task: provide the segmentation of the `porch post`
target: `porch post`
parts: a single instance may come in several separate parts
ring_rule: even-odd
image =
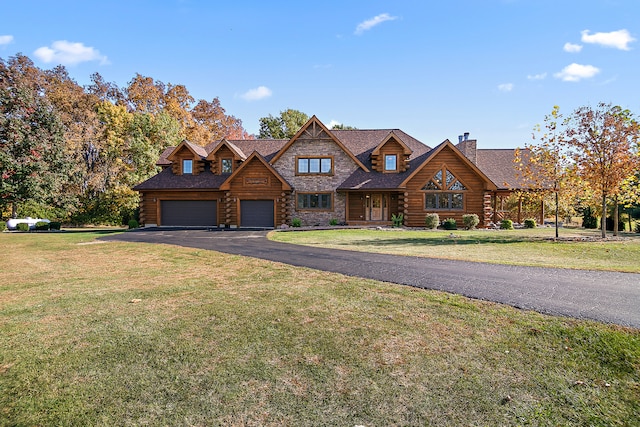
[[[522,197],[520,194],[518,201],[518,211],[517,220],[518,224],[521,224],[522,222],[521,218],[522,208]]]
[[[483,224],[482,224],[484,228],[488,228],[491,221],[492,215],[492,198],[490,192],[485,192],[483,198],[483,219],[482,217]]]

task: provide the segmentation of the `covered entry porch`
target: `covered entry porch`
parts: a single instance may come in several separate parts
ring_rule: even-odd
[[[401,205],[399,201],[403,193],[395,191],[351,191],[346,193],[346,222],[350,225],[391,225],[392,215],[402,213]]]

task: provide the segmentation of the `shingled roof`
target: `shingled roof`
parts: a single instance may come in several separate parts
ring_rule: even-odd
[[[394,174],[369,172],[359,168],[339,186],[338,190],[368,190],[401,188],[402,184],[417,167],[425,162],[435,150],[399,129],[357,129],[355,130],[333,130],[329,131],[365,166],[372,171],[371,154],[391,133],[412,151],[409,160],[409,170]],[[521,188],[513,162],[515,149],[477,149],[476,154],[476,165],[501,191]],[[218,188],[227,177],[209,174],[189,175],[174,175],[168,169],[135,187],[136,190],[160,189],[206,189]],[[284,139],[248,139],[246,140],[226,140],[248,157],[255,151],[269,163],[289,141]],[[217,140],[204,147],[196,146],[185,141],[196,153],[204,158],[215,149],[223,140]],[[157,165],[166,167],[172,163],[167,159],[176,147],[168,147],[160,156]]]
[[[499,190],[510,190],[523,188],[521,183],[517,176],[517,171],[514,166],[515,149],[477,149],[477,165],[485,174],[497,186]]]
[[[372,169],[371,158],[371,152],[392,132],[407,146],[413,151],[410,160],[412,160],[431,150],[431,148],[402,131],[398,129],[384,129],[364,130],[359,129],[355,130],[333,130],[331,131],[367,168]]]
[[[174,190],[178,189],[182,190],[189,189],[211,189],[218,188],[224,182],[228,175],[214,175],[210,173],[174,175],[171,168],[166,168],[156,175],[136,186],[133,189],[137,191],[142,190]]]

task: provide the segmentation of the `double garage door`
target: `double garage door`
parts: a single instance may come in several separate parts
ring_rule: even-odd
[[[217,226],[217,201],[187,200],[166,200],[161,202],[161,225],[166,226]],[[240,200],[240,227],[274,227],[274,200]]]
[[[161,225],[166,226],[217,226],[217,202],[214,200],[166,200],[161,202]]]

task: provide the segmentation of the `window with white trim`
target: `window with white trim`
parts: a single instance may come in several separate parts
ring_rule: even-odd
[[[397,155],[393,154],[387,154],[384,156],[385,166],[385,171],[396,171],[397,169]]]
[[[182,173],[185,174],[192,174],[193,172],[193,160],[183,160],[182,163]]]

